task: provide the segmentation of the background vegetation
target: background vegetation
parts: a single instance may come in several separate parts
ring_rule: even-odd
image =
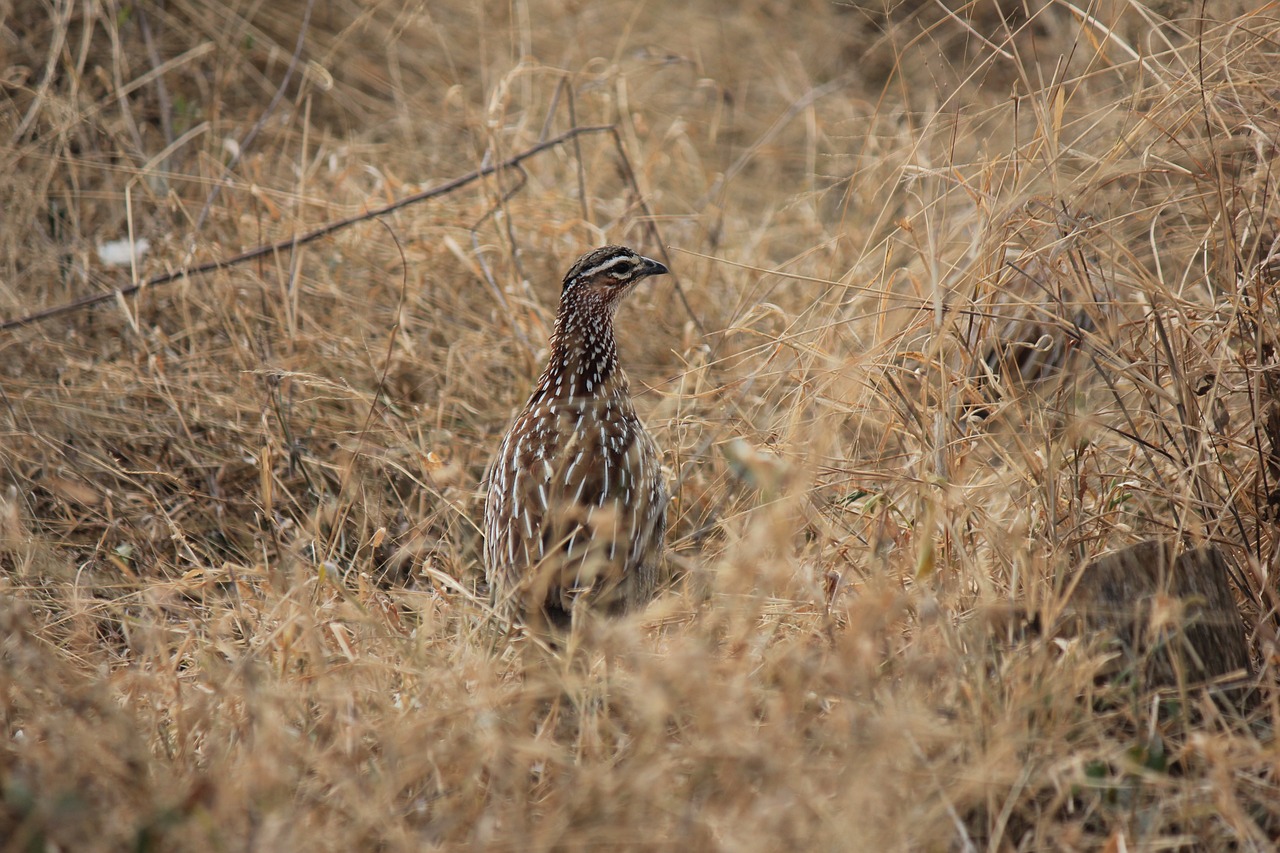
[[[0,323],[102,293],[107,301],[0,330],[0,850],[845,849],[1266,849],[1280,832],[1275,716],[1277,437],[1277,153],[1280,21],[1274,4],[1033,0],[589,4],[573,0],[305,2],[1,2]],[[642,412],[664,451],[673,492],[668,588],[644,614],[587,628],[551,655],[491,616],[479,562],[480,475],[538,372],[564,269],[587,247],[622,241],[669,260],[674,276],[654,281],[622,308],[621,348]],[[1232,703],[1221,690],[1104,677],[1115,647],[1055,629],[1076,570],[1088,558],[1159,534],[1226,553],[1256,670],[1250,702]],[[112,291],[298,235],[495,164],[575,127],[600,126],[466,185],[295,248],[117,297]],[[108,242],[147,249],[113,266]]]

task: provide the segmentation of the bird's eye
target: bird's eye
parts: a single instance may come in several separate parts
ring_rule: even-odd
[[[619,277],[625,277],[631,275],[635,268],[635,264],[630,261],[625,261],[614,266],[615,275]]]

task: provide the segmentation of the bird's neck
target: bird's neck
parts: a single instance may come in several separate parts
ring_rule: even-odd
[[[555,397],[561,399],[596,398],[629,390],[625,374],[619,366],[611,312],[587,313],[561,310],[551,340],[548,361],[534,394],[535,398]]]

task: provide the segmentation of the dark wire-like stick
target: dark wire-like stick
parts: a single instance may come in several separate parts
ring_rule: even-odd
[[[308,244],[355,224],[380,217],[425,200],[446,194],[496,172],[515,167],[530,158],[582,135],[613,132],[614,125],[595,125],[573,128],[555,137],[535,145],[497,164],[488,165],[429,189],[414,194],[379,208],[333,222],[299,236],[286,238],[271,244],[258,247],[231,257],[212,261],[193,267],[156,275],[142,282],[102,293],[88,295],[60,305],[0,323],[0,332],[27,326],[75,311],[136,294],[146,288],[167,284],[179,279],[213,272],[281,251],[289,251]]]
[[[626,152],[622,137],[616,125],[606,128],[612,135],[616,152],[623,170],[623,178],[636,194],[637,203],[643,215],[643,225],[668,267],[672,266],[665,242],[662,238],[653,215],[643,195],[634,169]],[[700,318],[693,310],[689,302],[679,277],[673,274],[671,276],[676,293],[695,327],[704,338],[708,336],[708,332]]]

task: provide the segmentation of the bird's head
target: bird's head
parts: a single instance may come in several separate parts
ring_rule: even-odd
[[[621,300],[645,277],[668,274],[668,268],[662,263],[640,255],[631,249],[620,246],[604,246],[587,253],[576,261],[564,278],[561,301],[562,307],[571,301],[607,310],[611,314]]]

